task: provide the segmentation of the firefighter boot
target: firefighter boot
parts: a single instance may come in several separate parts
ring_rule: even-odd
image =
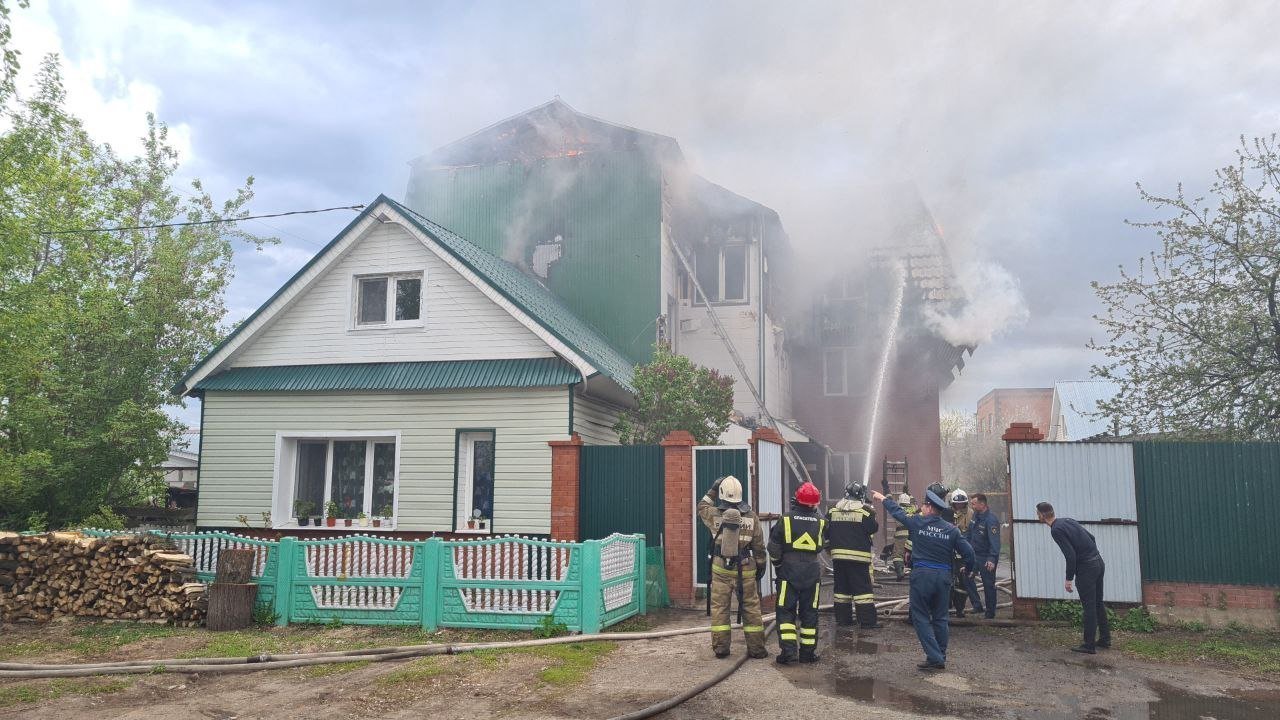
[[[837,625],[842,626],[850,626],[854,625],[854,618],[853,605],[848,602],[842,602],[833,604],[833,610]]]
[[[800,663],[818,663],[819,657],[816,652],[816,645],[802,645],[799,651],[799,655],[798,659]]]
[[[893,566],[897,581],[901,582],[904,578],[904,563],[902,559],[895,558],[893,561]]]
[[[860,627],[864,630],[870,630],[882,627],[878,622],[878,614],[874,604],[867,603],[865,604],[860,604],[856,606],[857,616]]]

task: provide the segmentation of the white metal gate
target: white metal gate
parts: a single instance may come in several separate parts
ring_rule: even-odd
[[[1093,535],[1106,564],[1103,600],[1138,604],[1142,599],[1141,574],[1132,445],[1125,443],[1010,443],[1011,496],[1013,519],[1013,552],[1017,597],[1043,599],[1078,599],[1078,593],[1068,594],[1064,590],[1065,560],[1051,537],[1049,527],[1037,522],[1036,504],[1044,500],[1052,504],[1058,517],[1075,518]]]
[[[782,446],[771,442],[760,440],[757,444],[757,470],[759,489],[759,514],[782,514],[784,509],[783,502],[785,481],[783,475]],[[773,595],[774,580],[772,564],[766,562],[760,591],[763,598]],[[762,529],[767,539],[775,521],[763,521]]]

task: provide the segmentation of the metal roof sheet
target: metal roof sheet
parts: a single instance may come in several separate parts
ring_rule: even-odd
[[[579,372],[561,358],[543,358],[465,361],[444,361],[249,367],[233,368],[202,380],[195,387],[195,391],[338,391],[368,390],[383,391],[411,391],[477,388],[514,388],[560,386],[582,381]]]

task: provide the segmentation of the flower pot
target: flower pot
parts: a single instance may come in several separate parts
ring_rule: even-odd
[[[352,525],[352,519],[348,518],[344,518],[344,526],[347,527],[351,527]]]
[[[312,523],[315,527],[319,527],[323,525],[323,518],[319,516],[312,517]]]
[[[476,527],[476,521],[474,520],[468,520],[467,523],[467,528],[470,530],[474,530]]]
[[[357,520],[358,527],[368,527],[368,518],[362,518]]]
[[[297,523],[300,527],[304,527],[309,525],[311,518],[309,517],[300,517],[296,519]]]
[[[372,521],[373,527],[377,528],[381,526],[381,522],[382,522],[380,518],[374,518]]]
[[[326,525],[329,527],[335,527],[337,519],[333,517],[327,517],[326,520]]]

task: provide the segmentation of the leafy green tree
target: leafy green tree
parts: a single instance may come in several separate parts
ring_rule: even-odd
[[[1161,249],[1140,260],[1134,272],[1121,268],[1119,282],[1092,284],[1106,311],[1099,319],[1107,332],[1106,342],[1089,343],[1108,359],[1093,368],[1094,375],[1117,382],[1120,393],[1099,405],[1099,414],[1119,419],[1122,426],[1136,432],[1164,432],[1188,437],[1280,440],[1280,157],[1274,135],[1241,142],[1235,163],[1217,171],[1207,197],[1187,198],[1180,184],[1174,196],[1155,195],[1138,186],[1141,197],[1168,217],[1133,225],[1153,230],[1161,242]]]
[[[940,416],[941,455],[942,461],[942,482],[949,488],[963,488],[969,493],[984,491],[1003,491],[1007,489],[1008,473],[1005,444],[1000,438],[1003,430],[993,433],[986,433],[977,428],[976,415],[950,409]],[[1006,414],[1008,421],[1014,422],[1033,419],[1030,411],[1020,408]]]
[[[92,229],[149,226],[178,222],[221,221],[245,216],[252,196],[252,177],[225,202],[216,203],[197,180],[181,195],[173,186],[179,163],[163,124],[147,116],[142,155],[127,159],[89,137],[79,120],[67,112],[58,58],[43,60],[30,98],[12,92],[0,107],[10,126],[0,137],[0,479],[0,527],[19,527],[42,514],[51,528],[79,523],[102,508],[140,502],[162,489],[157,468],[181,429],[163,410],[174,399],[168,391],[221,334],[225,290],[232,276],[232,241],[269,242],[222,223],[114,231]]]
[[[689,431],[700,444],[714,444],[729,425],[732,410],[734,377],[720,375],[718,371],[696,365],[685,356],[673,354],[667,346],[659,344],[650,362],[637,368],[634,382],[638,407],[624,414],[614,426],[624,444],[656,444],[671,431],[682,430]]]

